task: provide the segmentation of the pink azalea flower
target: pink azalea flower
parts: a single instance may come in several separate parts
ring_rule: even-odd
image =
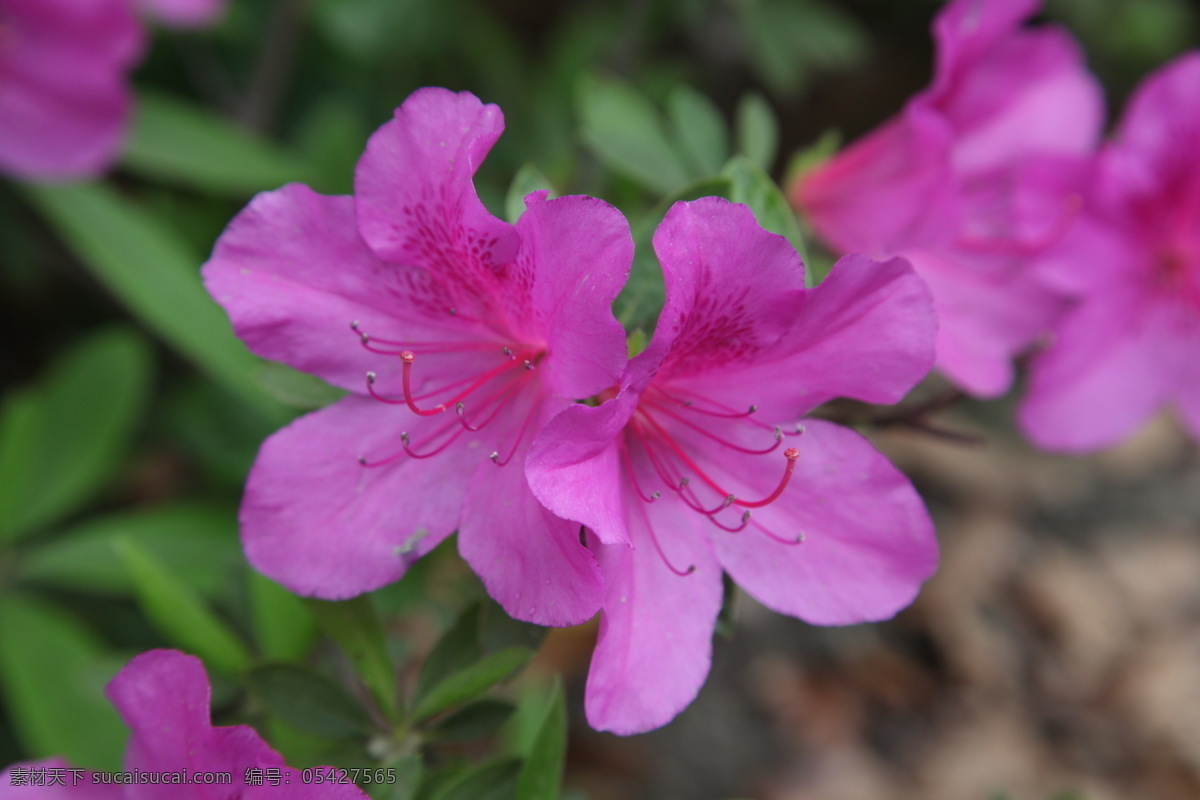
[[[1080,452],[1110,446],[1125,438],[1158,409],[1172,405],[1195,437],[1200,438],[1200,159],[1200,52],[1192,51],[1150,76],[1131,98],[1115,137],[1098,157],[1079,226],[1050,255],[1058,279],[1084,297],[1056,329],[1054,344],[1032,362],[1029,391],[1018,415],[1025,431],[1039,446]]]
[[[256,568],[299,594],[342,599],[388,584],[457,528],[459,550],[497,600],[515,617],[549,625],[575,624],[594,615],[603,587],[594,558],[578,541],[578,528],[542,510],[528,489],[522,469],[526,451],[543,422],[578,398],[591,396],[618,380],[627,357],[624,333],[610,310],[632,263],[632,238],[621,213],[594,198],[530,195],[515,227],[491,216],[476,197],[471,177],[504,127],[500,110],[469,95],[427,88],[414,93],[370,141],[357,169],[355,197],[325,197],[296,184],[258,197],[231,223],[204,269],[205,282],[252,351],[321,377],[355,394],[295,422],[266,441],[250,474],[240,517],[246,556]]]
[[[305,784],[299,770],[292,768],[249,726],[212,727],[210,716],[211,689],[201,661],[195,657],[171,650],[155,650],[136,656],[108,685],[107,693],[132,733],[126,752],[123,770],[130,772],[186,774],[193,781],[186,786],[143,782],[115,785],[105,781],[103,774],[71,769],[61,758],[13,765],[0,774],[0,800],[173,800],[184,796],[198,800],[293,798],[300,800],[364,800],[367,796],[353,784]],[[197,773],[228,773],[231,782],[206,785]],[[280,785],[253,785],[266,770],[279,777]],[[45,785],[50,774],[66,783]]]
[[[143,34],[127,0],[0,0],[0,171],[25,179],[65,179],[92,176],[104,170],[115,157],[126,129],[131,100],[126,74],[141,55]]]
[[[799,177],[791,196],[825,242],[839,252],[862,252],[877,258],[905,255],[929,283],[940,315],[937,367],[963,389],[980,396],[1001,395],[1012,382],[1011,358],[1031,344],[1063,312],[1064,295],[1029,259],[1062,237],[1075,217],[1085,163],[1099,136],[1103,114],[1101,90],[1085,69],[1079,47],[1067,33],[1055,27],[1021,28],[1020,23],[1038,10],[1038,0],[954,0],[935,18],[936,64],[933,84],[910,100],[901,114],[824,164]]]
[[[932,366],[935,322],[931,301],[922,282],[901,258],[879,264],[859,255],[843,258],[820,287],[806,290],[802,262],[785,239],[760,229],[748,208],[711,197],[674,206],[653,238],[666,281],[666,303],[651,341],[601,406],[573,405],[546,425],[526,462],[535,495],[554,513],[583,524],[605,577],[604,611],[587,687],[587,714],[592,726],[627,735],[663,725],[693,700],[709,670],[713,627],[722,602],[722,570],[771,609],[819,624],[846,624],[888,617],[909,603],[936,565],[936,545],[930,520],[911,484],[857,433],[818,419],[807,420],[800,435],[796,420],[825,401],[841,395],[884,404],[898,401]]]

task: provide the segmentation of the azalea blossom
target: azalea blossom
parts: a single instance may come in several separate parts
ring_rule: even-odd
[[[236,331],[254,352],[314,374],[353,393],[334,405],[296,421],[266,441],[250,474],[240,515],[246,556],[257,569],[297,593],[335,599],[353,596],[391,582],[457,528],[459,550],[497,600],[515,617],[551,626],[580,623],[596,613],[603,588],[595,558],[578,540],[578,527],[545,511],[528,490],[522,467],[528,447],[544,422],[566,406],[617,382],[627,359],[624,332],[610,311],[632,262],[632,238],[622,214],[595,198],[530,196],[516,226],[491,216],[476,196],[471,177],[503,129],[501,110],[468,94],[425,88],[413,94],[372,137],[357,167],[354,197],[326,197],[297,184],[259,196],[229,225],[203,272],[207,288],[229,313]]]
[[[0,800],[176,800],[181,797],[208,800],[290,798],[301,800],[365,800],[367,795],[350,783],[309,784],[249,726],[212,727],[210,716],[211,689],[202,663],[196,657],[169,650],[154,650],[137,656],[112,679],[106,691],[131,733],[121,774],[108,774],[73,768],[64,760],[58,758],[12,765],[0,775]],[[271,782],[260,780],[268,770],[273,777]],[[127,772],[139,780],[124,783]]]
[[[1056,27],[1023,28],[1020,24],[1038,10],[1038,0],[955,0],[942,8],[933,25],[937,59],[932,85],[912,98],[900,114],[827,162],[800,176],[791,189],[792,199],[823,240],[838,253],[858,252],[881,258],[903,254],[929,283],[940,316],[937,368],[963,389],[978,396],[1000,395],[1012,384],[1012,357],[1027,348],[1058,318],[1067,303],[1066,293],[1037,266],[1035,257],[1063,237],[1076,219],[1087,164],[1102,129],[1103,107],[1101,88],[1085,68],[1081,51],[1068,33]]]
[[[835,396],[877,403],[895,403],[932,367],[936,320],[927,290],[906,261],[845,257],[817,289],[804,288],[804,265],[787,241],[758,227],[749,208],[713,197],[672,207],[652,240],[666,279],[666,303],[647,349],[632,359],[619,385],[601,394],[599,406],[573,405],[551,421],[538,437],[526,466],[536,496],[555,513],[581,524],[605,577],[603,614],[587,687],[586,711],[592,726],[626,735],[663,725],[693,700],[709,670],[713,629],[722,601],[723,570],[766,606],[817,624],[845,624],[887,618],[909,603],[936,566],[936,542],[924,505],[906,478],[854,431],[802,415]]]
[[[132,100],[126,77],[143,52],[143,31],[126,0],[0,0],[0,171],[22,179],[67,179],[97,175],[112,162],[123,140]]]
[[[1193,436],[1200,438],[1200,159],[1200,52],[1192,51],[1151,75],[1134,93],[1113,138],[1097,159],[1079,226],[1049,255],[1056,279],[1083,298],[1055,330],[1053,345],[1033,361],[1028,392],[1018,417],[1027,435],[1042,447],[1082,452],[1117,444],[1162,407],[1174,407]]]

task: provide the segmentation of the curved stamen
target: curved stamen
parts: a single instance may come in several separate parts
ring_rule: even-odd
[[[718,505],[710,509],[704,507],[695,492],[689,488],[690,480],[677,471],[673,472],[668,469],[669,462],[654,451],[649,441],[635,425],[633,431],[645,451],[647,456],[659,477],[669,489],[679,495],[680,499],[692,510],[711,518],[716,514],[733,504],[735,499],[733,495],[726,495]]]
[[[499,458],[498,451],[495,451],[489,456],[494,463],[502,467],[508,464],[519,450],[520,444],[529,426],[532,419],[540,413],[542,405],[542,397],[539,395],[523,422],[511,449],[507,456],[502,459]]]
[[[653,526],[650,521],[645,506],[637,506],[641,514],[650,539],[660,558],[671,572],[680,577],[685,577],[693,574],[696,570],[696,566],[693,564],[682,570],[676,567],[667,557],[654,531]]]
[[[630,478],[636,492],[643,501],[648,503],[656,501],[661,496],[661,492],[655,491],[648,496],[644,493],[639,483],[629,455],[627,445],[622,441],[619,446],[621,456],[626,473]]]
[[[787,546],[796,546],[802,544],[805,540],[805,536],[802,532],[797,534],[795,538],[791,539],[779,536],[768,529],[756,520],[754,520],[753,524],[755,528],[762,532],[774,541]]]
[[[418,453],[413,451],[410,445],[410,438],[407,432],[401,433],[401,439],[404,451],[411,457],[417,459],[424,459],[432,457],[444,451],[466,431],[460,428],[453,433],[446,441],[439,445],[433,450],[426,453]],[[444,428],[425,441],[425,444],[443,433],[447,428]]]
[[[714,516],[710,517],[710,521],[715,525],[723,530],[733,533],[738,533],[745,529],[751,521],[751,512],[747,509],[742,515],[739,525],[735,527],[730,527],[726,525]]]
[[[408,349],[400,353],[400,357],[403,363],[402,374],[402,383],[405,402],[412,411],[421,416],[432,416],[445,410],[446,404],[441,404],[431,409],[421,409],[417,407],[413,399],[413,393],[411,389],[411,373],[412,365],[415,360],[415,354]]]
[[[795,447],[786,449],[784,454],[787,461],[784,474],[775,490],[764,499],[752,502],[740,500],[734,500],[736,504],[745,508],[756,508],[765,506],[775,501],[783,492],[787,486],[794,472],[796,462],[801,452]]]
[[[406,399],[399,399],[389,398],[378,393],[375,389],[375,384],[377,376],[375,372],[371,371],[366,373],[366,380],[368,392],[374,399],[387,404],[398,405],[406,405]]]
[[[777,449],[783,438],[783,431],[777,426],[773,427],[774,444],[764,449],[752,449],[736,444],[721,437],[657,402],[647,399],[647,404],[664,414],[669,416],[713,441],[737,451],[752,455],[762,455],[770,453]]]

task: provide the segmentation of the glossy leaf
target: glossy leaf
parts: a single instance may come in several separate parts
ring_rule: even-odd
[[[138,336],[129,330],[110,330],[90,336],[57,360],[40,383],[9,399],[0,422],[0,533],[0,541],[17,539],[71,513],[86,501],[113,475],[112,465],[119,462],[135,424],[141,419],[149,388],[151,365],[150,347]]]
[[[634,88],[613,78],[589,77],[582,81],[578,94],[578,105],[582,128],[582,139],[597,157],[609,167],[634,179],[651,189],[664,194],[674,191],[688,181],[688,171],[678,156],[677,149],[664,132],[664,121],[649,100]]]
[[[119,765],[127,733],[115,710],[103,695],[103,687],[120,666],[104,656],[103,646],[91,633],[63,611],[47,603],[23,596],[7,595],[0,604],[0,671],[6,707],[26,754],[33,759],[61,755],[73,763],[101,769],[114,769]]]
[[[27,553],[20,562],[19,574],[23,578],[71,590],[119,594],[134,593],[134,584],[122,559],[113,547],[115,541],[122,538],[132,542],[166,567],[186,585],[204,597],[213,598],[227,590],[231,572],[242,560],[234,509],[200,504],[181,504],[157,509],[121,513],[93,519],[65,531],[49,542]]]
[[[115,545],[132,579],[141,608],[154,627],[171,643],[181,649],[199,656],[214,668],[229,673],[239,673],[249,668],[251,661],[250,654],[239,638],[213,613],[198,594],[184,583],[161,562],[136,543],[128,539],[119,539]]]
[[[340,646],[378,702],[385,714],[392,715],[396,705],[396,689],[395,676],[380,623],[370,596],[363,595],[346,601],[327,601],[310,598],[303,600],[316,619],[320,629]]]
[[[306,165],[265,140],[237,127],[212,111],[166,95],[142,92],[139,96],[132,128],[122,161],[128,169],[150,177],[185,184],[204,191],[244,195],[275,188],[289,182],[305,182],[308,178]]]
[[[281,421],[285,418],[278,404],[257,387],[251,377],[259,363],[233,334],[226,315],[204,290],[198,273],[202,258],[149,213],[100,184],[24,186],[41,213],[94,276],[151,329],[229,391],[263,413]]]
[[[336,739],[368,736],[373,728],[365,712],[344,690],[322,675],[292,664],[270,664],[253,669],[248,677],[251,689],[273,715],[300,730],[323,737]]]

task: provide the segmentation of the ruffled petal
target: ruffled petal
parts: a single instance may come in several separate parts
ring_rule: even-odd
[[[127,72],[143,51],[143,33],[126,0],[8,0],[5,5],[8,27],[0,59],[0,170],[28,179],[66,179],[93,176],[103,171],[117,155],[127,124],[132,98],[127,82]]]
[[[407,410],[352,396],[292,423],[266,440],[250,473],[240,513],[243,543],[248,560],[256,569],[298,594],[334,599],[351,597],[398,580],[412,562],[432,549],[458,527],[463,500],[478,461],[486,461],[491,444],[488,427],[478,433],[465,432],[452,414],[417,419]],[[404,456],[388,461],[402,451],[401,433],[409,432],[414,452],[429,453],[455,434],[459,437],[445,450],[426,460]],[[360,456],[370,463],[387,462],[378,467],[359,464]]]
[[[624,331],[612,312],[612,304],[629,275],[634,247],[627,221],[617,209],[592,197],[574,196],[547,201],[544,191],[526,197],[526,210],[516,226],[521,238],[521,253],[504,277],[505,286],[514,296],[510,307],[529,307],[532,319],[522,322],[546,342],[550,355],[540,378],[550,392],[572,399],[584,399],[616,384],[628,359]]]
[[[708,533],[721,564],[734,580],[764,605],[815,624],[840,625],[888,618],[910,603],[937,566],[937,545],[931,520],[910,481],[855,432],[820,420],[805,420],[805,434],[793,442],[801,452],[789,485],[773,504],[753,509],[747,528],[734,534],[711,527]],[[779,484],[782,458],[731,456],[726,453],[721,460],[708,461],[730,490],[746,498],[759,497]]]
[[[482,580],[488,592],[512,617],[542,625],[557,626],[575,625],[590,619],[600,609],[604,582],[594,557],[581,541],[580,524],[557,517],[544,508],[531,493],[521,466],[528,446],[524,446],[504,467],[485,462],[478,465],[466,499],[458,539],[459,552]]]
[[[1083,452],[1115,445],[1148,419],[1153,412],[1173,397],[1175,382],[1175,338],[1171,332],[1175,322],[1171,313],[1132,287],[1113,287],[1111,291],[1097,293],[1071,313],[1057,330],[1054,345],[1031,362],[1028,392],[1018,411],[1018,419],[1026,435],[1042,448]]]
[[[586,526],[605,544],[629,543],[630,538],[625,519],[622,475],[625,470],[619,443],[626,424],[636,409],[638,398],[635,393],[626,392],[599,406],[573,405],[559,414],[548,423],[535,440],[526,461],[526,473],[532,492],[545,507],[558,516]]]
[[[90,771],[74,769],[64,758],[51,758],[42,760],[16,763],[0,772],[0,800],[124,800],[124,786],[92,783]],[[37,785],[32,782],[36,773],[40,780],[52,775],[61,775],[65,785]],[[75,784],[76,775],[80,783]]]
[[[353,199],[320,195],[303,185],[294,184],[258,196],[230,223],[202,272],[208,292],[228,311],[236,333],[256,354],[317,375],[334,384],[359,393],[365,392],[367,371],[376,371],[384,391],[399,390],[400,359],[364,349],[351,323],[359,322],[359,330],[377,339],[377,348],[398,353],[399,346],[382,342],[415,342],[455,342],[476,345],[496,334],[445,313],[440,313],[428,275],[419,269],[383,263],[357,234]],[[431,381],[441,383],[483,371],[481,351],[469,350],[419,359],[414,369],[418,389]],[[497,339],[491,357],[498,360],[503,342]]]
[[[837,155],[803,175],[790,191],[794,203],[806,216],[822,240],[838,253],[860,253],[879,258],[890,257],[905,248],[953,239],[958,230],[959,220],[956,179],[951,170],[952,129],[942,116],[919,105],[911,105],[897,117],[841,151]]]
[[[824,281],[792,306],[793,325],[773,350],[744,363],[729,361],[716,370],[670,382],[676,395],[722,403],[728,409],[740,411],[752,404],[758,407],[756,417],[770,423],[789,422],[830,399],[842,396],[885,405],[899,401],[930,369],[934,361],[937,320],[929,290],[905,259],[897,258],[878,263],[861,255],[841,258]]]
[[[496,105],[484,105],[470,93],[455,94],[439,87],[416,90],[395,113],[395,117],[373,134],[355,172],[355,196],[360,232],[371,248],[385,261],[420,267],[433,276],[447,310],[481,320],[500,315],[495,296],[495,272],[515,258],[519,244],[514,228],[489,214],[477,197],[472,181],[474,174],[503,129],[503,116]]]
[[[1033,15],[1041,5],[1040,0],[954,0],[943,7],[934,20],[933,29],[936,56],[935,79],[931,91],[935,96],[952,90],[961,78],[963,72],[968,71],[998,43],[1011,34],[1021,22]]]
[[[643,732],[664,725],[692,702],[710,671],[713,632],[723,595],[721,572],[699,527],[708,523],[679,504],[665,500],[647,505],[633,496],[628,518],[634,546],[593,544],[606,580],[604,611],[587,681],[585,707],[590,726],[623,735]],[[678,570],[696,567],[692,575],[675,575],[664,557]],[[665,555],[660,556],[650,537],[651,524]]]

